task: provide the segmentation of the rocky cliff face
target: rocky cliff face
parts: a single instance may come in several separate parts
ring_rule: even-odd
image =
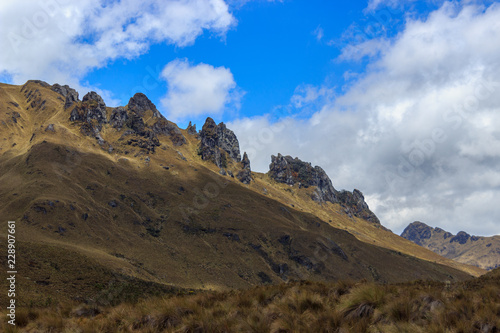
[[[80,103],[76,104],[76,105],[71,112],[69,120],[74,122],[78,122],[82,123],[80,128],[82,133],[88,136],[93,136],[98,140],[99,144],[103,144],[104,142],[100,133],[103,125],[107,123],[106,106],[102,98],[97,93],[92,91],[85,95]],[[66,99],[65,106],[67,101]]]
[[[476,266],[485,269],[493,269],[500,266],[500,236],[487,237],[473,236],[463,231],[459,232],[455,235],[440,228],[433,228],[419,221],[411,223],[407,226],[400,236],[441,255],[447,258],[455,260],[459,262]]]
[[[71,88],[67,85],[62,86],[58,84],[54,84],[51,88],[53,91],[57,92],[63,96],[65,101],[64,109],[65,108],[66,109],[70,108],[73,104],[79,102],[79,96],[78,92],[74,89]]]
[[[346,191],[338,191],[334,188],[330,179],[322,168],[318,166],[312,167],[311,163],[301,161],[300,159],[279,154],[276,156],[271,156],[272,160],[268,174],[271,178],[278,182],[287,184],[292,186],[298,184],[299,188],[304,187],[315,186],[316,189],[312,196],[312,199],[319,202],[326,202],[337,203],[344,207],[346,215],[355,216],[376,224],[380,224],[380,222],[373,212],[371,212],[365,201],[362,193],[358,189],[352,192]]]
[[[217,125],[212,118],[207,118],[207,119],[199,134],[200,139],[199,154],[203,160],[212,160],[218,167],[222,169],[227,167],[227,158],[230,158],[236,162],[240,162],[241,158],[239,144],[235,134],[226,127],[224,123]]]
[[[361,191],[360,191],[355,188],[353,192],[345,191],[341,191],[338,195],[339,200],[347,211],[347,213],[366,220],[372,223],[376,224],[380,224],[380,221],[374,213],[370,210],[368,205],[365,201],[364,196]]]
[[[187,134],[193,135],[197,135],[196,124],[193,125],[191,121],[190,120],[188,127],[187,126],[186,131],[189,133]]]
[[[271,178],[278,182],[290,185],[298,184],[299,187],[317,186],[317,190],[313,196],[313,200],[321,202],[328,201],[335,203],[339,202],[337,195],[338,193],[333,186],[331,181],[322,168],[318,167],[312,167],[311,163],[301,161],[300,159],[289,156],[284,156],[280,154],[271,156],[271,160],[270,169],[268,173]]]
[[[412,223],[406,228],[400,236],[411,241],[423,247],[427,240],[431,238],[434,229],[423,223],[418,221]]]
[[[246,151],[243,156],[243,158],[241,162],[241,166],[242,170],[237,174],[237,179],[239,179],[242,183],[247,184],[248,184],[252,181],[251,172],[250,161],[246,153]]]
[[[133,113],[145,118],[147,111],[151,111],[153,117],[158,118],[162,118],[161,113],[157,109],[155,105],[147,98],[147,96],[142,93],[136,93],[129,101],[128,105],[128,109]]]

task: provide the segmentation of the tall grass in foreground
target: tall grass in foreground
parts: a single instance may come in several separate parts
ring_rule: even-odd
[[[226,292],[205,292],[192,295],[161,297],[146,299],[134,304],[123,304],[105,309],[83,304],[59,304],[44,308],[18,309],[17,325],[14,329],[3,320],[2,332],[199,332],[364,332],[437,332],[491,333],[500,331],[500,277],[493,278],[476,279],[471,282],[449,284],[422,281],[393,285],[383,285],[366,282],[352,282],[346,281],[331,283],[294,282],[278,285],[256,287],[252,289]]]

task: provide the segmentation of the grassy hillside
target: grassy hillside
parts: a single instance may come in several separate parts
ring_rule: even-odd
[[[24,292],[22,298],[26,304],[43,296],[67,300],[80,297],[88,301],[115,280],[117,274],[149,286],[153,294],[159,289],[183,288],[188,289],[223,290],[295,280],[328,281],[340,279],[364,279],[381,282],[401,282],[418,279],[460,281],[481,274],[482,270],[454,263],[363,220],[348,217],[336,204],[319,205],[311,200],[308,191],[272,182],[266,175],[254,174],[255,181],[246,186],[234,178],[220,175],[215,165],[201,160],[197,153],[199,141],[196,136],[181,130],[186,142],[177,147],[167,135],[159,135],[159,145],[152,151],[135,144],[143,139],[137,136],[126,136],[127,127],[119,130],[105,124],[100,133],[105,143],[82,133],[81,125],[69,121],[70,109],[65,109],[62,96],[37,82],[29,82],[24,87],[0,85],[0,214],[4,219],[17,221],[17,238],[21,247],[19,273]],[[228,170],[238,171],[237,163],[228,160]],[[144,124],[152,124],[151,112],[143,116]],[[0,236],[5,237],[5,230],[0,230]],[[80,267],[78,273],[71,267]]]
[[[395,332],[420,332],[424,333],[443,332],[498,332],[500,325],[500,270],[467,282],[449,283],[418,281],[403,284],[385,285],[367,282],[342,281],[331,283],[309,282],[303,281],[277,285],[255,287],[248,290],[224,292],[200,292],[193,295],[159,297],[149,298],[134,304],[124,304],[114,307],[66,303],[42,308],[23,309],[20,313],[20,325],[14,331],[3,323],[4,332],[33,332],[37,331],[68,332],[268,332]]]

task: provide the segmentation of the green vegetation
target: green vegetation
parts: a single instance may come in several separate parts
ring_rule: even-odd
[[[416,281],[411,283],[382,285],[364,281],[359,282],[345,281],[326,283],[301,281],[225,292],[200,292],[192,294],[148,298],[135,303],[124,303],[114,307],[99,307],[94,305],[65,303],[36,308],[19,309],[17,318],[18,328],[12,332],[212,332],[424,332],[497,332],[500,327],[500,269],[480,278],[455,284],[427,281]],[[4,320],[3,331],[9,331]]]

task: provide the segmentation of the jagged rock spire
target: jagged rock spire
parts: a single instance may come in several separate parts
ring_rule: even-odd
[[[142,117],[144,117],[145,113],[150,109],[153,113],[153,117],[161,118],[162,117],[161,113],[157,110],[156,105],[152,103],[146,95],[142,93],[137,93],[128,101],[128,109]]]
[[[247,184],[248,184],[252,181],[251,172],[250,161],[246,152],[245,151],[241,162],[242,169],[237,175],[237,179],[239,179],[242,183]]]
[[[227,163],[226,154],[232,159],[237,162],[240,162],[241,158],[239,144],[238,140],[234,132],[228,129],[222,121],[218,126],[212,118],[208,117],[202,129],[199,134],[200,138],[199,154],[203,160],[212,160],[218,167],[223,168],[227,167]]]
[[[196,125],[195,123],[194,126],[190,120],[188,127],[186,129],[188,133],[188,134],[192,135],[196,135],[197,134]]]

